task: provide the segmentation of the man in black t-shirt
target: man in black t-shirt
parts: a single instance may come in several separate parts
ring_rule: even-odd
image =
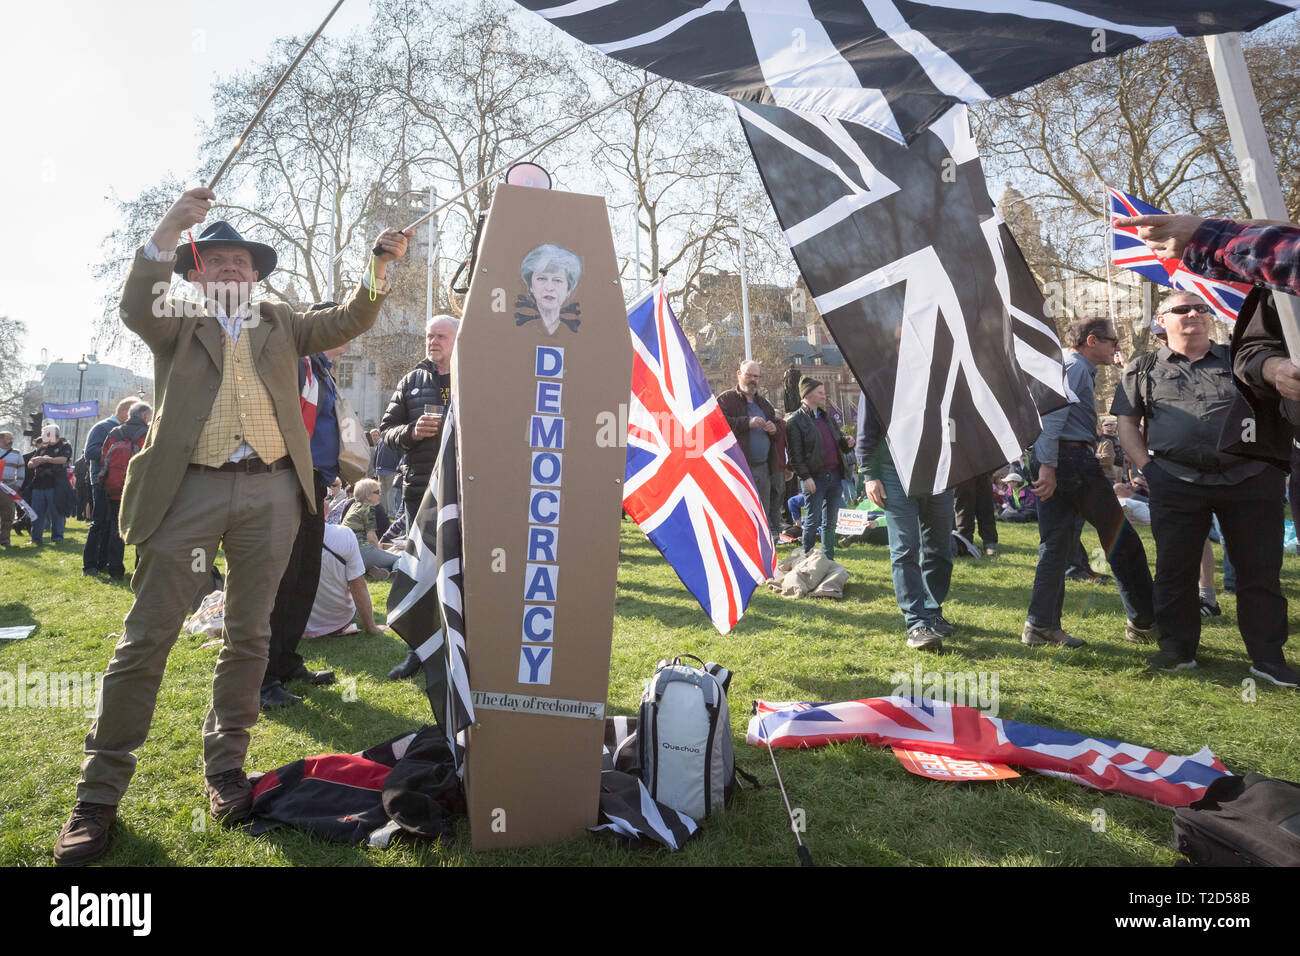
[[[1251,673],[1280,686],[1300,688],[1300,676],[1286,664],[1282,651],[1288,635],[1287,603],[1279,583],[1282,554],[1284,475],[1275,465],[1220,452],[1217,446],[1236,394],[1227,347],[1214,344],[1209,337],[1213,309],[1194,293],[1174,292],[1161,302],[1159,316],[1169,339],[1157,352],[1134,359],[1126,368],[1110,409],[1119,419],[1119,441],[1149,483],[1152,531],[1157,551],[1153,603],[1161,650],[1148,661],[1150,667],[1171,672],[1195,667],[1201,628],[1197,586],[1202,546],[1216,515],[1236,569],[1239,628],[1252,660]],[[1144,441],[1142,426],[1144,418],[1149,430]]]
[[[66,465],[72,457],[72,450],[68,442],[62,439],[57,425],[47,424],[44,428],[36,449],[27,459],[27,468],[33,471],[31,486],[31,504],[36,513],[31,532],[33,544],[40,547],[43,543],[42,538],[46,529],[50,529],[50,540],[55,544],[63,542],[65,517],[58,507],[58,493],[63,490],[58,483],[67,488],[66,493],[75,497],[67,478]]]

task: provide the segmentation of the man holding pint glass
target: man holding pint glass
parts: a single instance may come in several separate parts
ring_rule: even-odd
[[[403,499],[409,533],[422,500],[440,447],[443,420],[450,402],[450,366],[459,320],[444,314],[430,318],[426,328],[426,357],[399,382],[380,424],[383,442],[391,448],[405,454]],[[412,651],[405,661],[389,674],[390,679],[403,679],[416,673],[421,665]]]

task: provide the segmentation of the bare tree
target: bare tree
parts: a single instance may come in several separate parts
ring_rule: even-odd
[[[662,270],[668,272],[668,297],[679,304],[679,315],[688,326],[693,298],[703,290],[703,276],[737,266],[739,251],[738,212],[742,209],[746,244],[764,276],[772,262],[790,268],[788,249],[775,233],[774,220],[731,106],[719,95],[664,81],[657,81],[649,74],[604,58],[592,62],[593,86],[603,101],[632,94],[592,124],[589,132],[595,143],[590,164],[602,174],[624,253],[631,253],[640,237],[641,262],[626,254],[623,263],[625,281],[656,282]],[[634,233],[629,237],[623,222],[631,214]]]
[[[344,294],[349,284],[359,280],[373,234],[388,226],[403,226],[425,210],[429,184],[442,196],[472,183],[547,129],[557,129],[564,114],[555,106],[569,62],[563,53],[526,44],[509,18],[483,3],[468,9],[452,3],[416,5],[381,2],[367,36],[341,40],[319,39],[248,138],[218,189],[219,202],[209,219],[229,218],[247,237],[271,244],[281,254],[278,271],[263,284],[273,296],[300,305]],[[206,159],[196,179],[205,182],[301,45],[301,37],[278,41],[278,51],[252,70],[223,80],[214,86],[215,119],[200,148]],[[391,302],[365,343],[383,361],[387,352],[409,366],[425,303],[424,263],[397,271]],[[110,236],[98,275],[119,288],[134,248],[140,246],[184,185],[175,178],[120,204],[123,225]],[[443,246],[459,257],[477,212],[491,195],[488,184],[459,205],[460,217],[442,218]],[[97,339],[105,345],[121,340],[115,291],[107,296]],[[446,290],[435,282],[434,308],[446,309]],[[539,127],[533,114],[539,110],[550,117]],[[139,358],[140,344],[127,337]]]
[[[468,254],[478,217],[490,204],[494,182],[473,185],[513,158],[527,154],[550,168],[560,188],[606,192],[614,211],[636,209],[647,252],[645,273],[670,268],[672,292],[683,314],[710,271],[736,271],[738,244],[737,208],[740,204],[753,282],[793,275],[789,254],[730,109],[722,97],[656,82],[594,123],[584,125],[539,152],[534,148],[596,106],[646,81],[645,76],[579,47],[560,33],[507,4],[378,0],[365,35],[319,39],[250,136],[223,181],[211,219],[228,218],[245,236],[272,244],[280,254],[280,267],[265,285],[272,296],[300,305],[344,295],[366,261],[370,237],[382,227],[404,226],[426,210],[429,191],[446,198],[467,190],[441,217],[432,307],[452,311],[446,279]],[[396,277],[388,306],[361,345],[384,379],[419,356],[425,298],[426,227]],[[196,181],[205,181],[303,42],[287,37],[263,63],[214,85],[215,118],[202,143]],[[122,226],[109,237],[99,275],[118,288],[136,249],[184,186],[176,177],[121,203]],[[119,331],[116,291],[107,296],[98,338],[103,346],[122,341],[141,354],[139,343]],[[615,215],[615,234],[626,241],[627,235]]]
[[[972,109],[972,122],[989,179],[1016,185],[1003,194],[1002,211],[1033,269],[1043,284],[1059,321],[1073,315],[1108,311],[1107,293],[1118,288],[1131,293],[1115,311],[1124,353],[1131,357],[1159,345],[1149,328],[1150,305],[1164,290],[1121,269],[1122,278],[1108,288],[1105,239],[1109,210],[1102,183],[1123,190],[1167,211],[1238,218],[1248,214],[1245,195],[1203,40],[1159,41],[1076,68],[1022,92]],[[1300,123],[1300,18],[1293,17],[1245,37],[1244,49],[1292,219],[1300,215],[1300,146],[1294,134]],[[1098,407],[1107,407],[1119,373],[1102,368],[1097,382]],[[1228,333],[1216,324],[1215,337],[1224,342]]]
[[[1200,40],[1168,40],[1150,44],[1076,68],[1029,89],[972,110],[973,126],[990,180],[1015,180],[1046,232],[1041,236],[1021,233],[1027,219],[1007,219],[1039,276],[1058,278],[1072,274],[1103,280],[1104,260],[1100,241],[1107,212],[1102,184],[1113,186],[1162,208],[1205,215],[1242,216],[1245,200],[1204,45]],[[1300,150],[1293,135],[1300,118],[1300,63],[1294,53],[1300,40],[1300,22],[1291,17],[1272,30],[1249,36],[1245,53],[1254,75],[1262,113],[1279,165],[1292,217],[1300,211]]]
[[[385,91],[401,107],[407,136],[423,147],[410,165],[449,199],[564,128],[579,115],[587,96],[571,49],[556,39],[555,31],[533,27],[515,11],[501,5],[482,2],[465,4],[441,3],[436,10],[398,0],[382,0],[377,4],[375,54],[382,59]],[[495,183],[488,181],[469,192],[448,209],[442,220],[444,248],[466,254],[480,213],[487,211]],[[547,149],[550,156],[564,157],[563,141]]]

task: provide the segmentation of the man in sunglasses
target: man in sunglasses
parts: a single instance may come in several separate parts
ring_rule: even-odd
[[[1201,627],[1197,585],[1202,546],[1215,514],[1237,570],[1238,622],[1256,676],[1283,687],[1300,687],[1300,676],[1286,665],[1282,650],[1287,638],[1287,605],[1278,580],[1282,561],[1284,473],[1267,462],[1237,457],[1217,449],[1235,394],[1228,348],[1210,340],[1213,309],[1197,294],[1176,291],[1162,300],[1156,316],[1167,334],[1167,344],[1128,363],[1110,409],[1118,417],[1120,443],[1148,482],[1153,535],[1157,551],[1154,603],[1160,650],[1147,661],[1151,668],[1171,672],[1195,667]],[[1149,429],[1146,441],[1141,431],[1144,418]]]
[[[1065,632],[1061,627],[1066,568],[1080,515],[1097,529],[1101,545],[1115,577],[1127,618],[1125,638],[1133,643],[1146,643],[1153,639],[1152,581],[1143,544],[1126,519],[1115,495],[1111,479],[1104,475],[1096,455],[1098,417],[1094,397],[1097,366],[1114,363],[1118,348],[1118,336],[1113,324],[1102,317],[1072,321],[1067,333],[1068,350],[1064,362],[1067,382],[1078,401],[1043,417],[1043,432],[1033,448],[1037,471],[1032,488],[1039,501],[1040,553],[1022,643],[1031,646],[1049,644],[1071,648],[1082,646],[1086,642]]]

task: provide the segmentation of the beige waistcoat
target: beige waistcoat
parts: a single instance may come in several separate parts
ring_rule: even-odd
[[[286,455],[287,449],[270,395],[254,365],[250,346],[251,336],[246,328],[233,344],[228,334],[222,334],[223,364],[222,378],[208,418],[203,427],[190,461],[217,468],[226,462],[243,441],[247,441],[261,460],[270,463]]]

